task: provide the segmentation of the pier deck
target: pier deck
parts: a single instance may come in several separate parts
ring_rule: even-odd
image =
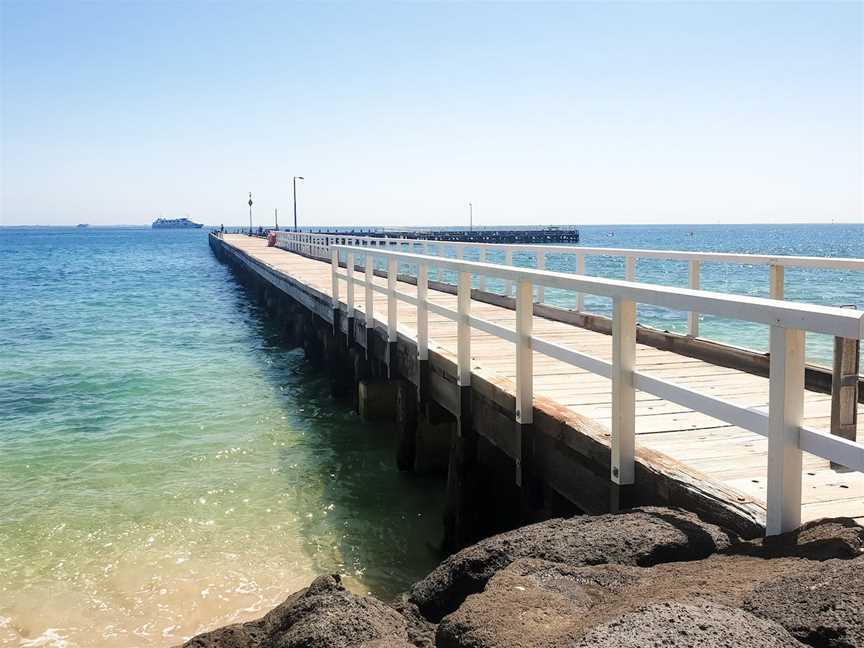
[[[655,451],[722,485],[725,495],[764,510],[766,494],[767,438],[645,393],[636,392],[636,421],[637,447]],[[640,344],[637,345],[636,368],[744,406],[768,411],[769,380],[765,378]],[[534,352],[534,393],[595,422],[608,432],[611,419],[611,381]],[[828,461],[804,453],[802,519],[806,521],[828,516],[847,516],[864,523],[864,474],[831,469]],[[253,259],[325,295],[331,294],[331,269],[330,264],[276,248],[267,248],[265,240],[238,235],[225,235],[225,242]],[[515,378],[513,344],[472,328],[471,333],[472,372],[506,388]],[[613,357],[611,336],[534,315],[533,333],[568,347],[609,361]],[[429,313],[429,350],[456,359],[456,326],[451,320]],[[804,404],[804,425],[819,430],[829,430],[831,395],[807,391]],[[471,314],[514,329],[517,315],[510,309],[472,300]],[[399,335],[414,339],[417,309],[401,301],[398,306]],[[429,289],[429,301],[455,309],[456,295]],[[375,293],[375,320],[386,323],[386,296]],[[864,405],[858,404],[857,441],[864,441]],[[363,291],[357,291],[354,307],[363,313]],[[398,291],[416,295],[413,285],[400,282]],[[376,277],[376,282],[385,288],[387,279]],[[345,303],[344,287],[339,296]]]

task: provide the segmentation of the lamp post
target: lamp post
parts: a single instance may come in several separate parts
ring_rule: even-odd
[[[253,206],[252,194],[253,193],[249,192],[249,198],[248,202],[249,208],[249,217],[250,221],[249,230],[249,236],[253,235],[252,234],[252,204]]]
[[[293,197],[294,219],[294,231],[296,232],[298,231],[297,218],[297,204],[296,183],[297,179],[304,180],[304,177],[300,176],[293,176]]]
[[[469,204],[469,230],[473,232],[473,205],[470,201]]]

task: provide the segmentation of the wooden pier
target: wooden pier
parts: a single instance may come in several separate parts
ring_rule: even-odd
[[[512,508],[514,497],[525,509],[561,510],[562,502],[592,513],[635,504],[680,505],[750,536],[766,531],[766,504],[772,497],[783,505],[768,513],[769,532],[826,516],[846,516],[864,523],[864,406],[852,403],[858,420],[851,429],[847,419],[844,446],[827,434],[831,427],[831,394],[811,390],[795,392],[804,389],[803,336],[788,332],[773,348],[783,350],[785,369],[771,366],[772,380],[749,367],[737,368],[636,341],[635,313],[617,310],[614,330],[605,332],[546,317],[538,306],[526,311],[533,297],[515,272],[516,299],[509,302],[464,283],[468,272],[461,272],[459,290],[428,281],[424,269],[418,278],[392,272],[411,255],[390,257],[387,272],[357,265],[352,247],[339,248],[329,241],[331,254],[341,255],[342,265],[335,275],[333,263],[314,257],[315,248],[292,244],[293,251],[268,246],[264,239],[238,235],[210,235],[210,244],[217,256],[254,278],[270,296],[288,299],[332,335],[330,361],[345,368],[354,348],[367,360],[384,364],[386,377],[403,380],[415,388],[419,406],[433,403],[461,423],[451,448],[448,493],[459,528],[473,469],[513,464],[494,496],[509,503],[486,502],[487,509]],[[860,338],[861,320],[814,306],[820,331],[841,327],[847,336]],[[782,420],[802,437],[781,436],[790,446],[769,452],[772,425]],[[797,322],[806,312],[792,304],[778,317]],[[787,403],[786,420],[769,414],[769,402]],[[636,448],[627,449],[621,426],[631,425]],[[777,371],[786,371],[785,394],[777,395]],[[454,545],[472,539],[458,528],[452,532]],[[852,469],[833,467],[827,457],[841,460]],[[761,314],[772,301],[753,300]],[[632,290],[626,282],[613,282],[615,290]],[[635,414],[629,423],[619,418],[629,409]],[[772,494],[778,476],[785,491]],[[708,296],[705,308],[717,308]],[[633,329],[620,327],[629,318]],[[467,314],[455,322],[452,313]]]

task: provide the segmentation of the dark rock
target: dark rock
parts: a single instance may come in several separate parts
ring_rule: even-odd
[[[426,620],[420,612],[416,604],[410,601],[407,596],[403,594],[396,601],[392,603],[392,607],[404,617],[407,623],[407,629],[409,640],[412,644],[418,648],[435,648],[435,639],[436,625]]]
[[[641,568],[608,565],[595,567],[578,567],[538,560],[519,559],[493,576],[482,593],[469,596],[457,610],[444,618],[439,625],[436,638],[438,648],[551,648],[568,645],[582,636],[591,618],[590,611],[597,606],[615,599],[616,592],[641,577]]]
[[[183,644],[183,648],[250,648],[259,646],[264,634],[258,627],[258,621],[231,625],[198,635]]]
[[[853,560],[830,560],[819,563],[800,573],[782,576],[757,586],[744,603],[743,607],[755,615],[775,621],[784,627],[800,641],[813,646],[836,648],[864,648],[864,557]]]
[[[590,630],[573,648],[645,648],[649,646],[662,646],[666,648],[797,648],[802,647],[788,632],[775,623],[754,616],[742,610],[707,604],[697,606],[671,602],[664,602],[629,612],[614,620]]]
[[[284,601],[261,618],[250,622],[230,625],[197,635],[183,644],[183,648],[257,648],[266,637],[275,628],[288,609],[292,607],[297,600],[306,594],[307,589],[303,589],[291,595]]]
[[[647,507],[614,514],[550,520],[488,538],[451,556],[411,589],[410,597],[427,619],[437,621],[454,610],[471,594],[480,592],[493,574],[520,558],[536,558],[574,566],[610,563],[646,566],[667,562],[699,559],[726,548],[737,539],[732,532],[702,521],[694,514],[680,510]]]
[[[791,532],[775,536],[746,541],[731,546],[724,552],[739,555],[751,555],[763,558],[788,557],[798,557],[813,560],[823,560],[839,558],[853,558],[864,554],[864,528],[851,518],[830,518],[810,522]]]
[[[184,644],[184,648],[358,648],[404,648],[408,645],[407,621],[394,610],[374,598],[357,596],[347,591],[341,584],[339,576],[320,576],[307,589],[297,593],[259,620],[222,629],[200,635]]]

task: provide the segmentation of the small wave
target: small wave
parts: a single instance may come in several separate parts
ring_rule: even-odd
[[[73,648],[74,644],[70,643],[65,636],[61,634],[59,630],[50,627],[37,637],[27,640],[23,640],[19,643],[20,648],[38,648],[42,647],[49,648]]]

